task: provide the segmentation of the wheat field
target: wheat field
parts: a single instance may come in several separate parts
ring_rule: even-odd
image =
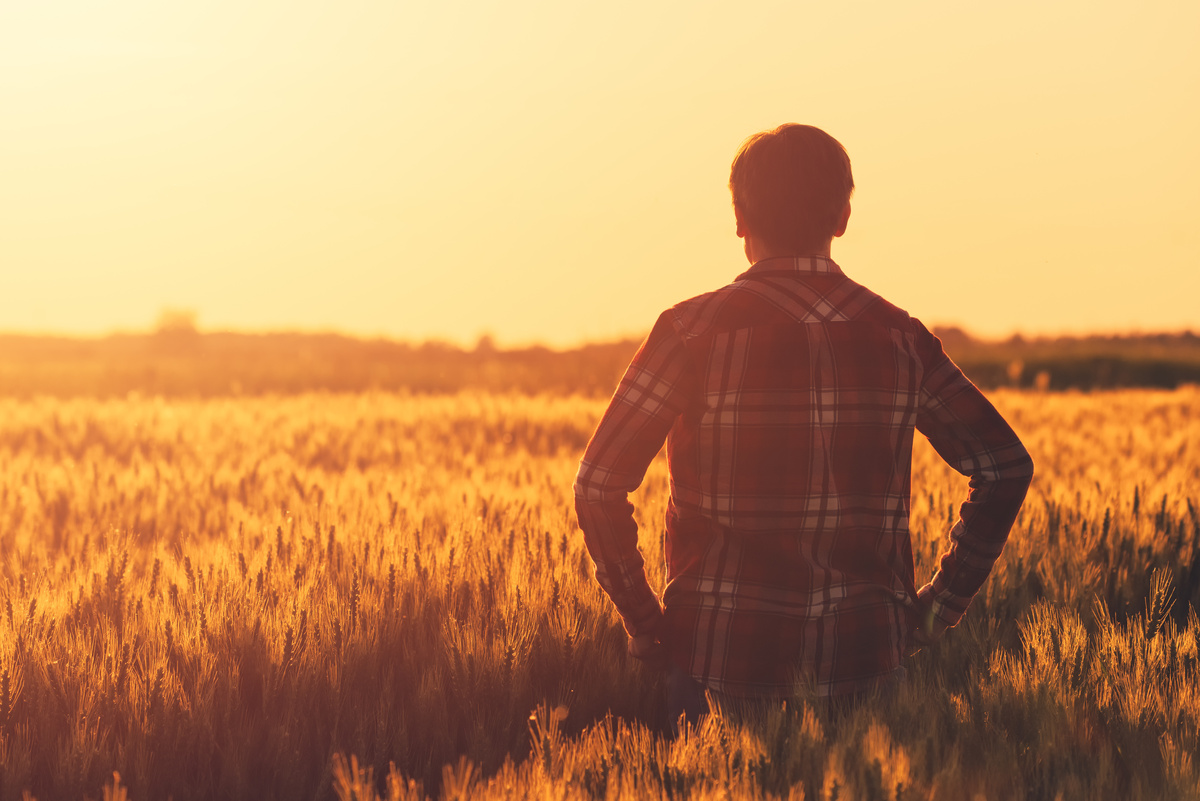
[[[752,719],[713,714],[674,741],[664,736],[660,678],[628,659],[616,613],[597,587],[570,508],[575,465],[605,401],[578,397],[471,394],[424,396],[376,393],[186,400],[0,399],[0,798],[461,798],[1200,799],[1200,389],[1087,394],[991,393],[1032,453],[1039,471],[1000,564],[960,626],[909,662],[909,681],[898,694],[836,715],[798,686],[793,699]],[[914,457],[912,526],[918,581],[927,580],[967,485],[920,440]],[[661,455],[635,498],[651,583],[662,584],[661,524],[668,489]]]

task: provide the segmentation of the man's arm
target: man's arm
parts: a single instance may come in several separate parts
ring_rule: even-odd
[[[587,548],[595,564],[597,580],[616,605],[629,635],[636,640],[652,639],[661,625],[662,609],[646,578],[643,559],[637,547],[637,527],[627,495],[639,486],[649,465],[661,447],[677,416],[683,411],[692,377],[686,350],[671,321],[670,311],[663,313],[628,368],[583,455],[574,487],[576,510]]]
[[[992,405],[945,354],[938,339],[917,324],[925,368],[917,426],[947,463],[970,478],[968,499],[960,506],[960,518],[950,532],[951,547],[942,557],[932,581],[920,589],[918,597],[928,617],[917,638],[935,639],[945,628],[955,626],[986,579],[1003,548],[1033,476],[1033,461],[1012,429]]]

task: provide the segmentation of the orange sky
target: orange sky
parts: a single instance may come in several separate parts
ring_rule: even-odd
[[[1200,329],[1200,47],[1200,3],[1181,2],[952,3],[774,3],[658,2],[345,2],[64,0],[0,4],[0,331],[94,333],[148,328],[164,307],[195,309],[202,329],[334,329],[359,334],[468,342],[487,331],[505,345],[538,341],[560,345],[644,332],[665,306],[728,282],[745,268],[725,189],[730,159],[746,134],[790,120],[823,126],[849,149],[858,185],[850,228],[833,253],[848,273],[931,324],[957,323],[979,333]]]

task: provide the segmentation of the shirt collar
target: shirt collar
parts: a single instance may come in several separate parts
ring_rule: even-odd
[[[738,278],[756,277],[771,274],[787,273],[794,274],[825,274],[839,276],[844,275],[841,269],[831,258],[823,256],[790,256],[763,259],[756,262]]]

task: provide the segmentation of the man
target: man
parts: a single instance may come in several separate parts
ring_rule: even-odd
[[[627,370],[583,456],[575,485],[576,510],[599,582],[621,613],[634,657],[672,668],[670,714],[702,712],[704,690],[734,699],[787,696],[800,674],[824,697],[856,696],[902,673],[901,660],[916,644],[930,643],[958,622],[999,556],[1032,477],[1032,461],[1013,431],[919,321],[848,278],[830,258],[831,241],[846,232],[853,182],[848,156],[837,141],[816,127],[789,124],[747,139],[733,162],[730,183],[737,229],[751,267],[728,286],[682,302],[662,314]],[[970,477],[970,490],[937,571],[928,584],[916,589],[908,523],[913,430],[923,432],[946,462]],[[628,495],[666,439],[672,491],[666,517],[667,582],[661,604],[647,583]]]

